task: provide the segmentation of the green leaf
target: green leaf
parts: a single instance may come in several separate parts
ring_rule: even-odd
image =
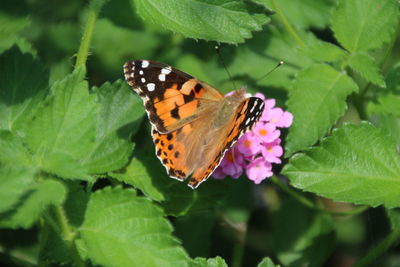
[[[32,55],[36,55],[36,51],[32,47],[32,46],[25,38],[20,35],[21,31],[25,29],[30,23],[30,19],[26,16],[19,16],[8,14],[4,12],[0,12],[0,26],[1,24],[0,33],[1,38],[0,41],[0,53],[10,48],[14,45],[18,46],[20,50],[21,50],[25,53],[31,53]]]
[[[385,133],[368,123],[364,123],[358,126],[348,124],[334,131],[332,135],[321,142],[321,146],[312,148],[304,153],[295,155],[284,168],[283,173],[288,176],[293,186],[341,202],[348,202],[373,206],[384,205],[389,208],[399,206],[400,200],[400,159],[396,149],[395,142]]]
[[[335,246],[335,239],[332,218],[329,214],[316,211],[308,208],[292,198],[285,198],[280,209],[272,215],[273,223],[273,246],[277,253],[278,258],[284,266],[321,266],[326,260]]]
[[[379,70],[379,69],[375,62],[374,58],[365,53],[355,53],[350,56],[349,61],[349,66],[358,73],[366,80],[372,83],[381,87],[386,87],[386,85],[383,77]]]
[[[94,89],[98,99],[98,102],[101,106],[96,128],[96,135],[94,145],[91,149],[81,160],[82,164],[91,173],[102,173],[119,169],[128,163],[129,157],[132,153],[133,149],[133,145],[130,138],[139,128],[145,113],[142,102],[138,96],[133,94],[126,82],[120,80],[113,83],[105,83],[99,88]]]
[[[52,94],[44,102],[34,115],[31,122],[27,125],[26,132],[26,141],[31,149],[35,154],[35,159],[36,163],[48,172],[67,178],[73,178],[90,179],[86,170],[79,161],[89,154],[95,142],[96,129],[95,126],[98,109],[93,95],[89,95],[87,83],[84,79],[85,71],[81,69],[74,72],[63,80],[59,82],[55,82],[51,89]],[[64,160],[66,166],[62,166]]]
[[[20,166],[32,166],[32,160],[31,156],[29,152],[23,143],[22,139],[18,136],[15,135],[8,131],[0,130],[0,163],[12,165],[18,164]]]
[[[393,36],[398,21],[399,11],[399,3],[395,0],[382,0],[378,2],[375,0],[340,0],[337,8],[332,17],[332,29],[336,38],[341,44],[344,47],[351,52],[362,51],[366,51],[379,48],[385,43],[389,42]]]
[[[305,148],[313,144],[325,135],[330,128],[344,113],[346,109],[346,97],[353,92],[355,92],[359,89],[352,79],[344,73],[339,72],[327,65],[314,65],[298,74],[295,81],[292,89],[289,94],[288,109],[294,116],[294,121],[287,137],[286,152],[289,155],[297,151]]]
[[[0,228],[4,227],[11,228],[28,228],[32,226],[37,220],[43,211],[50,205],[57,205],[61,204],[64,200],[66,195],[66,190],[62,183],[54,180],[43,180],[33,187],[27,195],[23,197],[15,208],[7,212],[2,214],[4,216],[0,216]]]
[[[276,4],[282,13],[287,19],[291,25],[304,29],[312,27],[319,28],[323,28],[327,26],[329,22],[331,12],[334,6],[334,1],[330,0],[304,0],[300,1],[284,0],[280,0],[273,3]],[[271,0],[257,0],[254,2],[259,2],[266,3],[268,7],[274,7]]]
[[[258,267],[280,267],[280,265],[275,265],[272,260],[268,257],[264,258],[263,259],[257,266]]]
[[[141,161],[134,157],[129,164],[123,172],[111,173],[110,175],[118,180],[131,185],[139,189],[148,197],[156,201],[160,201],[165,200],[165,196],[157,187],[153,185],[153,180],[152,180],[148,169]],[[160,177],[160,179],[165,179],[165,177]]]
[[[106,70],[114,76],[116,77],[120,77],[121,70],[121,66],[126,59],[128,54],[130,59],[145,58],[150,58],[153,52],[160,43],[159,41],[160,37],[157,36],[149,30],[144,30],[136,31],[121,27],[115,25],[107,19],[101,19],[97,21],[93,36],[93,49],[94,55]],[[122,11],[120,10],[114,11],[119,13]],[[129,25],[132,22],[128,22]]]
[[[205,259],[207,258],[202,258],[198,257],[193,260],[190,266],[195,267],[226,267],[228,266],[223,258],[222,258],[218,256],[214,258]]]
[[[86,246],[89,257],[96,264],[107,266],[188,266],[188,257],[178,242],[171,234],[172,228],[168,221],[164,218],[162,210],[143,197],[138,197],[134,191],[120,188],[112,189],[109,187],[93,193],[87,207],[84,223],[80,229],[81,236]]]
[[[251,38],[251,31],[260,31],[263,25],[271,20],[266,16],[272,13],[264,7],[248,1],[228,0],[208,0],[204,1],[194,0],[173,1],[155,0],[131,0],[135,5],[137,12],[143,19],[164,27],[172,31],[183,34],[185,37],[231,43],[241,43],[246,39]]]
[[[47,88],[49,76],[48,71],[36,60],[29,54],[22,54],[18,48],[14,47],[0,55],[0,64],[1,68],[0,75],[0,118],[0,129],[4,129],[12,131],[18,130],[29,118],[33,111],[48,92]]]
[[[24,167],[20,166],[2,165],[0,168],[0,218],[2,217],[2,213],[12,209],[14,205],[17,205],[19,200],[25,195],[29,193],[33,188],[34,182],[34,178],[36,171],[34,168]]]
[[[317,39],[310,44],[300,49],[301,53],[303,53],[310,58],[316,61],[321,62],[334,62],[342,60],[348,56],[347,52],[346,51],[335,45],[327,42],[324,42],[318,39]]]
[[[400,95],[387,94],[378,98],[378,103],[369,102],[368,104],[368,108],[367,109],[369,114],[373,114],[392,115],[400,118]]]

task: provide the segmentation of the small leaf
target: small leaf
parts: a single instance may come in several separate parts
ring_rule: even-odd
[[[393,35],[398,21],[399,2],[395,0],[383,0],[379,1],[373,0],[340,0],[337,8],[332,17],[332,29],[337,39],[342,45],[344,47],[351,52],[362,51],[366,51],[379,48],[385,43],[389,42]]]
[[[66,195],[66,190],[62,183],[54,180],[43,180],[33,187],[31,191],[22,199],[15,208],[4,214],[0,218],[0,227],[17,228],[28,228],[32,226],[37,220],[43,211],[50,205],[57,205],[61,204],[64,200]]]
[[[346,125],[334,131],[331,136],[322,141],[320,146],[312,148],[304,153],[295,155],[284,168],[283,173],[288,176],[293,186],[341,202],[348,202],[373,206],[384,205],[389,208],[399,206],[400,200],[400,159],[396,149],[395,142],[387,135],[370,124],[364,123],[358,126],[352,125]]]
[[[272,260],[268,257],[264,258],[263,259],[257,266],[258,267],[280,267],[280,265],[275,265]]]
[[[251,31],[260,31],[263,25],[271,20],[266,16],[272,12],[262,6],[249,1],[227,0],[209,0],[205,1],[195,0],[171,1],[157,0],[130,0],[134,3],[138,13],[143,19],[164,27],[174,32],[178,32],[189,38],[197,38],[219,42],[236,43],[240,43],[251,37]]]
[[[145,113],[142,102],[138,96],[133,94],[126,82],[120,80],[112,84],[106,83],[99,88],[94,89],[100,105],[100,111],[98,118],[96,129],[96,135],[94,145],[91,150],[80,160],[90,173],[103,173],[119,169],[128,163],[129,157],[132,153],[133,149],[133,145],[130,138],[139,128]]]
[[[192,262],[190,266],[193,267],[228,267],[224,259],[218,256],[214,258],[205,259],[207,258],[196,257]]]
[[[358,73],[365,79],[370,82],[381,87],[386,87],[386,85],[383,77],[379,70],[379,69],[375,62],[374,58],[365,53],[355,53],[350,56],[349,61],[349,66]]]
[[[335,238],[332,217],[328,214],[309,209],[292,198],[286,198],[278,211],[274,213],[272,217],[273,221],[273,246],[277,253],[278,258],[284,266],[320,266],[324,263],[331,253],[335,246]]]
[[[306,46],[300,50],[303,53],[313,60],[320,62],[334,62],[342,60],[348,56],[348,55],[345,50],[344,50],[337,46],[331,43],[321,41],[317,38],[316,40],[312,42],[312,44]]]
[[[68,76],[63,80],[59,82],[55,82],[52,87],[52,95],[48,97],[34,115],[31,122],[27,125],[26,132],[26,141],[35,155],[36,163],[50,173],[56,174],[66,178],[75,178],[88,179],[87,171],[79,161],[89,153],[94,145],[96,132],[95,123],[96,114],[98,114],[98,109],[93,95],[89,95],[87,83],[84,79],[85,71],[81,68]],[[70,166],[74,166],[79,169],[79,174],[76,169],[71,169]],[[67,166],[60,165],[64,159]]]
[[[131,190],[124,190],[121,188],[112,189],[109,187],[94,193],[91,197],[88,204],[85,216],[85,220],[80,230],[81,236],[87,250],[88,255],[95,264],[106,266],[188,266],[188,257],[178,242],[171,234],[172,228],[168,221],[164,218],[162,210],[146,198],[136,196],[135,192]]]
[[[0,56],[0,67],[1,65],[0,78],[1,81],[0,86],[0,129],[13,131],[20,128],[30,117],[33,111],[48,92],[48,84],[49,74],[38,60],[36,60],[29,54],[22,54],[17,47],[13,47]]]
[[[344,113],[346,108],[346,97],[353,92],[357,91],[358,87],[351,78],[344,73],[339,72],[327,65],[314,65],[298,74],[295,81],[292,89],[289,94],[288,109],[294,116],[294,122],[288,134],[286,146],[286,153],[289,155],[297,151],[305,148],[313,144],[325,135],[329,129]]]

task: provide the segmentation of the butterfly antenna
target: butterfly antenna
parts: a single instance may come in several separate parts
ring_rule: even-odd
[[[265,78],[266,77],[275,70],[279,67],[284,64],[284,61],[280,60],[278,64],[264,75],[255,81],[257,82]]]
[[[216,52],[217,53],[220,60],[224,67],[224,68],[226,71],[234,87],[234,90],[236,90],[236,88],[237,88],[235,83],[226,65],[220,52],[220,50],[219,46],[215,45],[217,46],[214,47]]]

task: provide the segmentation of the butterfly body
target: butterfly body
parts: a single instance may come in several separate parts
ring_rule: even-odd
[[[157,156],[165,167],[170,177],[180,180],[184,180],[191,175],[188,185],[194,189],[210,176],[222,159],[227,149],[232,146],[240,136],[253,127],[260,117],[264,108],[264,101],[255,97],[247,98],[245,90],[241,89],[228,96],[222,95],[219,91],[207,84],[185,73],[164,64],[145,60],[129,61],[124,66],[125,79],[134,90],[142,99],[152,127],[152,134]]]

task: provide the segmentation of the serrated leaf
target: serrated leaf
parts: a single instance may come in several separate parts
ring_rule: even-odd
[[[143,19],[164,27],[174,32],[182,33],[185,37],[231,43],[240,43],[251,37],[251,31],[260,31],[263,25],[271,20],[266,16],[272,13],[262,6],[249,1],[227,0],[208,0],[204,1],[196,0],[171,1],[157,0],[131,0],[135,5],[137,12]]]
[[[379,48],[385,43],[389,42],[393,35],[398,21],[399,11],[399,3],[395,0],[382,0],[377,2],[376,0],[340,0],[337,8],[332,17],[332,29],[337,40],[348,50],[352,52],[360,51],[366,51]]]
[[[75,71],[60,82],[55,82],[51,89],[52,95],[48,97],[33,116],[26,129],[26,141],[35,155],[35,161],[37,165],[42,167],[48,172],[67,178],[73,178],[90,179],[85,168],[79,161],[90,153],[91,149],[94,145],[96,130],[96,117],[98,113],[98,109],[93,95],[89,95],[87,83],[84,79],[85,72],[82,68]],[[65,161],[67,166],[62,166],[63,159]],[[75,169],[71,169],[72,165]]]
[[[218,256],[214,258],[209,258],[209,259],[198,257],[193,260],[190,266],[195,267],[226,267],[228,266],[223,258],[222,258]]]
[[[33,168],[19,166],[3,165],[0,168],[0,219],[3,213],[13,208],[23,196],[25,194],[29,193],[30,190],[33,190],[35,172],[37,171]]]
[[[320,41],[322,40],[316,39],[313,43],[302,48],[300,48],[301,53],[303,53],[313,60],[320,62],[334,62],[342,60],[348,56],[348,55],[345,50],[344,50],[337,46],[331,43]]]
[[[348,62],[350,67],[358,73],[366,80],[372,83],[381,87],[385,87],[386,85],[383,77],[379,70],[379,69],[375,62],[374,58],[369,55],[365,53],[355,53],[350,56],[350,57]]]
[[[321,266],[326,260],[335,246],[335,238],[332,217],[328,214],[316,211],[308,208],[292,198],[286,198],[282,204],[281,208],[272,215],[273,225],[273,245],[279,260],[284,266]]]
[[[305,148],[311,145],[324,136],[332,125],[344,114],[346,107],[346,97],[353,92],[355,92],[359,89],[352,79],[344,73],[337,71],[330,66],[329,65],[314,65],[298,74],[295,81],[292,89],[289,94],[288,109],[294,116],[294,121],[287,137],[286,152],[289,155],[297,151]]]
[[[389,208],[399,206],[400,200],[400,159],[396,149],[395,142],[386,134],[368,123],[364,123],[358,126],[352,125],[346,125],[334,131],[332,135],[321,142],[320,147],[315,147],[301,154],[295,155],[284,168],[283,173],[288,176],[293,186],[341,202],[348,202],[373,206],[383,205]]]
[[[139,128],[145,113],[140,98],[132,93],[128,85],[123,81],[119,80],[114,83],[105,83],[99,88],[93,89],[96,95],[100,106],[100,112],[97,119],[96,134],[94,145],[83,158],[82,156],[81,162],[86,169],[91,173],[102,173],[119,169],[128,163],[129,156],[133,153],[133,145],[130,138]]]
[[[100,191],[95,192],[91,197],[88,204],[85,216],[85,221],[80,229],[81,237],[85,244],[89,258],[96,264],[107,266],[188,266],[188,257],[178,242],[171,234],[172,228],[168,221],[164,218],[162,210],[147,199],[136,196],[135,192],[131,190],[124,190],[121,188],[112,189],[108,187]]]
[[[258,267],[280,267],[280,265],[275,265],[272,260],[268,257],[264,258],[257,266]]]
[[[27,121],[33,110],[37,107],[39,102],[43,99],[48,92],[47,88],[49,75],[40,62],[36,60],[29,54],[22,54],[18,48],[14,47],[0,55],[0,114],[0,129],[3,129],[12,131],[20,129],[23,124]]]
[[[36,184],[29,193],[22,199],[15,208],[2,215],[4,215],[0,217],[0,228],[4,227],[11,228],[28,228],[32,226],[36,221],[44,210],[50,205],[57,205],[61,204],[64,200],[66,195],[66,190],[62,183],[54,180],[44,180]]]

